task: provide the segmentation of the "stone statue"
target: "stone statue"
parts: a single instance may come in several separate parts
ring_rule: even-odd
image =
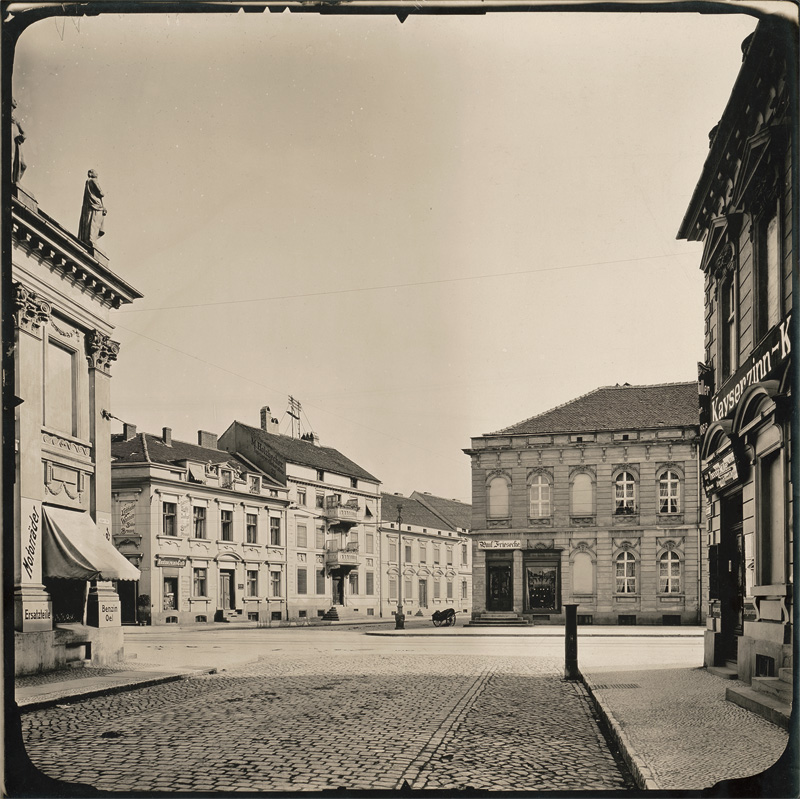
[[[103,202],[104,194],[100,188],[95,170],[90,168],[85,186],[79,229],[78,238],[85,243],[93,246],[104,233],[103,226],[104,218],[107,212]]]
[[[26,168],[26,164],[23,157],[21,146],[25,139],[25,135],[19,120],[13,113],[17,106],[16,100],[12,98],[12,112],[11,116],[12,130],[12,159],[11,172],[13,185],[19,183]]]

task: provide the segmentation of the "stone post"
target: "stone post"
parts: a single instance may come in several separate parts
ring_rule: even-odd
[[[581,675],[578,666],[577,643],[577,604],[564,604],[566,616],[565,621],[565,667],[564,680],[581,680]]]

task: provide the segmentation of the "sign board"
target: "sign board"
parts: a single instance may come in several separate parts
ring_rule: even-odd
[[[522,549],[522,542],[519,540],[478,540],[477,545],[479,550],[517,549]]]
[[[156,555],[155,565],[159,567],[175,567],[180,568],[186,565],[187,559],[186,557],[178,556],[174,556]]]
[[[712,367],[702,362],[698,362],[698,392],[699,414],[699,432],[702,437],[708,428],[711,420],[711,406],[714,383],[714,371]]]
[[[729,450],[709,460],[707,464],[702,470],[702,475],[705,489],[707,494],[718,492],[739,479],[739,472],[733,450]]]

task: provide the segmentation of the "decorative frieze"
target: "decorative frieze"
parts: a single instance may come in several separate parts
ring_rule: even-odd
[[[117,359],[120,348],[119,343],[110,339],[110,337],[97,330],[92,330],[86,337],[86,353],[90,368],[100,369],[106,372],[110,367],[110,363]]]
[[[77,455],[90,460],[92,456],[92,450],[90,445],[86,445],[65,437],[53,433],[42,431],[42,443],[50,447]]]
[[[36,293],[16,281],[13,286],[12,306],[17,328],[38,336],[41,327],[51,320],[52,305],[48,302],[40,298]]]
[[[494,520],[487,520],[487,526],[489,529],[508,528],[510,527],[510,519],[496,519]]]
[[[595,526],[595,516],[570,516],[570,525],[576,527],[580,527]]]

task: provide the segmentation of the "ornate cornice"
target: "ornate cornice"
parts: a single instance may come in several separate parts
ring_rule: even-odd
[[[111,340],[109,336],[102,333],[97,330],[92,330],[86,337],[86,353],[90,368],[100,369],[108,372],[111,362],[117,359],[120,347],[118,342]]]
[[[51,304],[20,283],[16,282],[13,285],[13,311],[17,327],[37,336],[41,327],[50,321],[52,309]]]

